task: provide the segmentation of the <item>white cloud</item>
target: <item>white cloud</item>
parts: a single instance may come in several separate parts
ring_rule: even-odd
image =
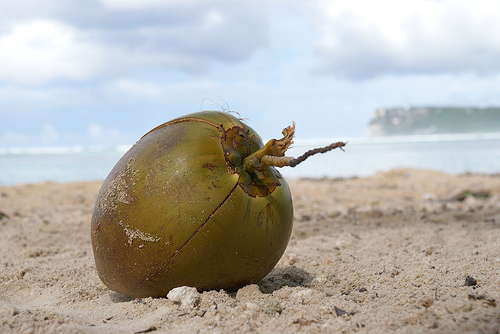
[[[48,0],[37,6],[32,6],[33,0],[4,0],[0,17],[0,146],[16,146],[100,144],[108,145],[132,142],[154,126],[181,114],[207,108],[219,109],[216,103],[241,112],[265,139],[272,137],[293,119],[300,125],[300,138],[334,132],[362,131],[372,110],[377,108],[404,105],[498,105],[500,80],[500,35],[495,33],[500,30],[500,2],[447,0],[382,0],[378,1],[276,0],[267,1],[197,0],[176,1],[164,0],[83,0],[70,1]],[[311,67],[323,72],[328,76],[311,75]],[[48,122],[43,131],[40,120]]]
[[[98,46],[89,41],[78,31],[72,27],[60,22],[45,20],[37,20],[15,24],[7,34],[0,35],[0,63],[5,65],[0,67],[0,80],[26,84],[38,84],[54,78],[64,78],[76,80],[84,80],[92,77],[99,71],[101,52]]]
[[[320,2],[324,19],[318,25],[322,37],[318,40],[317,49],[320,61],[319,70],[355,78],[360,78],[392,73],[436,73],[473,71],[479,73],[500,72],[500,35],[496,33],[500,28],[500,2],[495,0],[471,1],[441,0],[443,1],[419,0],[339,1]]]
[[[156,9],[177,7],[182,6],[187,6],[200,5],[203,3],[213,2],[213,0],[184,0],[180,2],[176,0],[97,0],[107,8],[116,9],[126,10],[135,9],[149,9],[153,8]]]
[[[246,60],[258,49],[266,46],[268,34],[267,14],[261,1],[250,2],[216,1],[158,1],[154,0],[136,1],[132,0],[120,1],[108,0],[84,2],[64,3],[53,2],[37,15],[27,4],[15,5],[12,0],[7,3],[18,17],[10,18],[0,14],[5,20],[0,25],[0,82],[9,83],[39,85],[58,79],[74,81],[84,81],[118,75],[127,75],[141,71],[168,70],[172,69],[189,72],[201,72],[214,63],[230,63]],[[27,7],[24,13],[21,7]]]
[[[165,82],[155,82],[126,79],[120,79],[108,85],[104,90],[110,96],[120,97],[127,100],[150,100],[163,101],[174,100],[182,98],[191,99],[195,96],[199,96],[203,97],[207,94],[220,89],[220,84],[213,81],[201,79],[195,79],[184,82],[177,82],[173,83]]]

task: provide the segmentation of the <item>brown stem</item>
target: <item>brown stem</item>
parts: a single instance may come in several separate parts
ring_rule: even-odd
[[[336,148],[343,150],[342,148],[347,144],[343,142],[337,142],[321,148],[316,148],[307,152],[298,158],[288,157],[284,156],[286,151],[293,142],[293,138],[295,130],[295,123],[284,129],[283,132],[284,137],[278,140],[274,139],[268,141],[264,147],[245,158],[243,162],[243,167],[248,173],[262,172],[271,166],[279,167],[283,167],[287,166],[294,167],[304,161],[311,156],[320,153],[325,153]]]
[[[289,165],[290,167],[294,167],[304,161],[311,156],[316,154],[318,153],[322,153],[322,154],[330,151],[336,148],[340,148],[343,152],[343,147],[347,144],[343,142],[337,142],[321,148],[316,148],[308,151],[301,156],[297,158],[292,158]]]

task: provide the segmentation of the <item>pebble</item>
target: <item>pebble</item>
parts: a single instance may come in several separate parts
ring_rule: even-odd
[[[320,284],[326,284],[328,281],[328,279],[326,275],[320,275],[316,277],[315,276],[314,281]]]
[[[192,287],[182,286],[183,287],[178,287],[171,290],[169,292],[167,295],[167,298],[175,303],[180,303],[183,308],[193,309],[197,305],[200,300],[200,295],[196,288]]]
[[[294,265],[298,260],[298,256],[296,254],[292,253],[291,253],[287,255],[286,258],[288,261],[289,265]]]
[[[475,286],[477,285],[477,281],[472,277],[470,276],[466,276],[465,281],[465,286]]]

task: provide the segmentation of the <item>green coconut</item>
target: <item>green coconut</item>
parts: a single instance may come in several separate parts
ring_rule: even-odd
[[[111,289],[131,297],[164,297],[173,287],[192,286],[199,290],[220,289],[231,291],[260,280],[271,271],[284,253],[291,234],[293,221],[293,206],[289,186],[274,166],[294,166],[316,152],[310,152],[296,160],[283,155],[292,142],[294,126],[286,128],[282,139],[269,141],[265,146],[256,131],[231,114],[215,111],[205,111],[187,115],[162,124],[146,134],[121,158],[105,180],[97,197],[91,223],[91,239],[97,272],[103,283]],[[344,146],[344,143],[334,143],[320,152]]]

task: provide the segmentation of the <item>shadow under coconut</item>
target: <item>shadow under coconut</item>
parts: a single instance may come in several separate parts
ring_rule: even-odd
[[[292,265],[286,267],[273,269],[270,273],[257,283],[261,292],[267,294],[269,294],[282,288],[283,287],[287,286],[291,287],[306,286],[313,280],[313,276],[302,268],[294,267],[296,266]]]
[[[113,303],[117,303],[130,302],[130,301],[134,300],[134,298],[126,296],[120,293],[116,292],[111,292],[109,295],[110,299]]]
[[[293,265],[274,269],[270,273],[257,283],[261,292],[265,294],[270,294],[286,286],[291,287],[306,286],[310,284],[313,278],[311,274],[301,268],[300,268]],[[125,303],[133,301],[135,298],[129,297],[117,292],[112,292],[109,294],[110,300],[114,303]],[[229,293],[235,295],[237,291],[230,291]]]

